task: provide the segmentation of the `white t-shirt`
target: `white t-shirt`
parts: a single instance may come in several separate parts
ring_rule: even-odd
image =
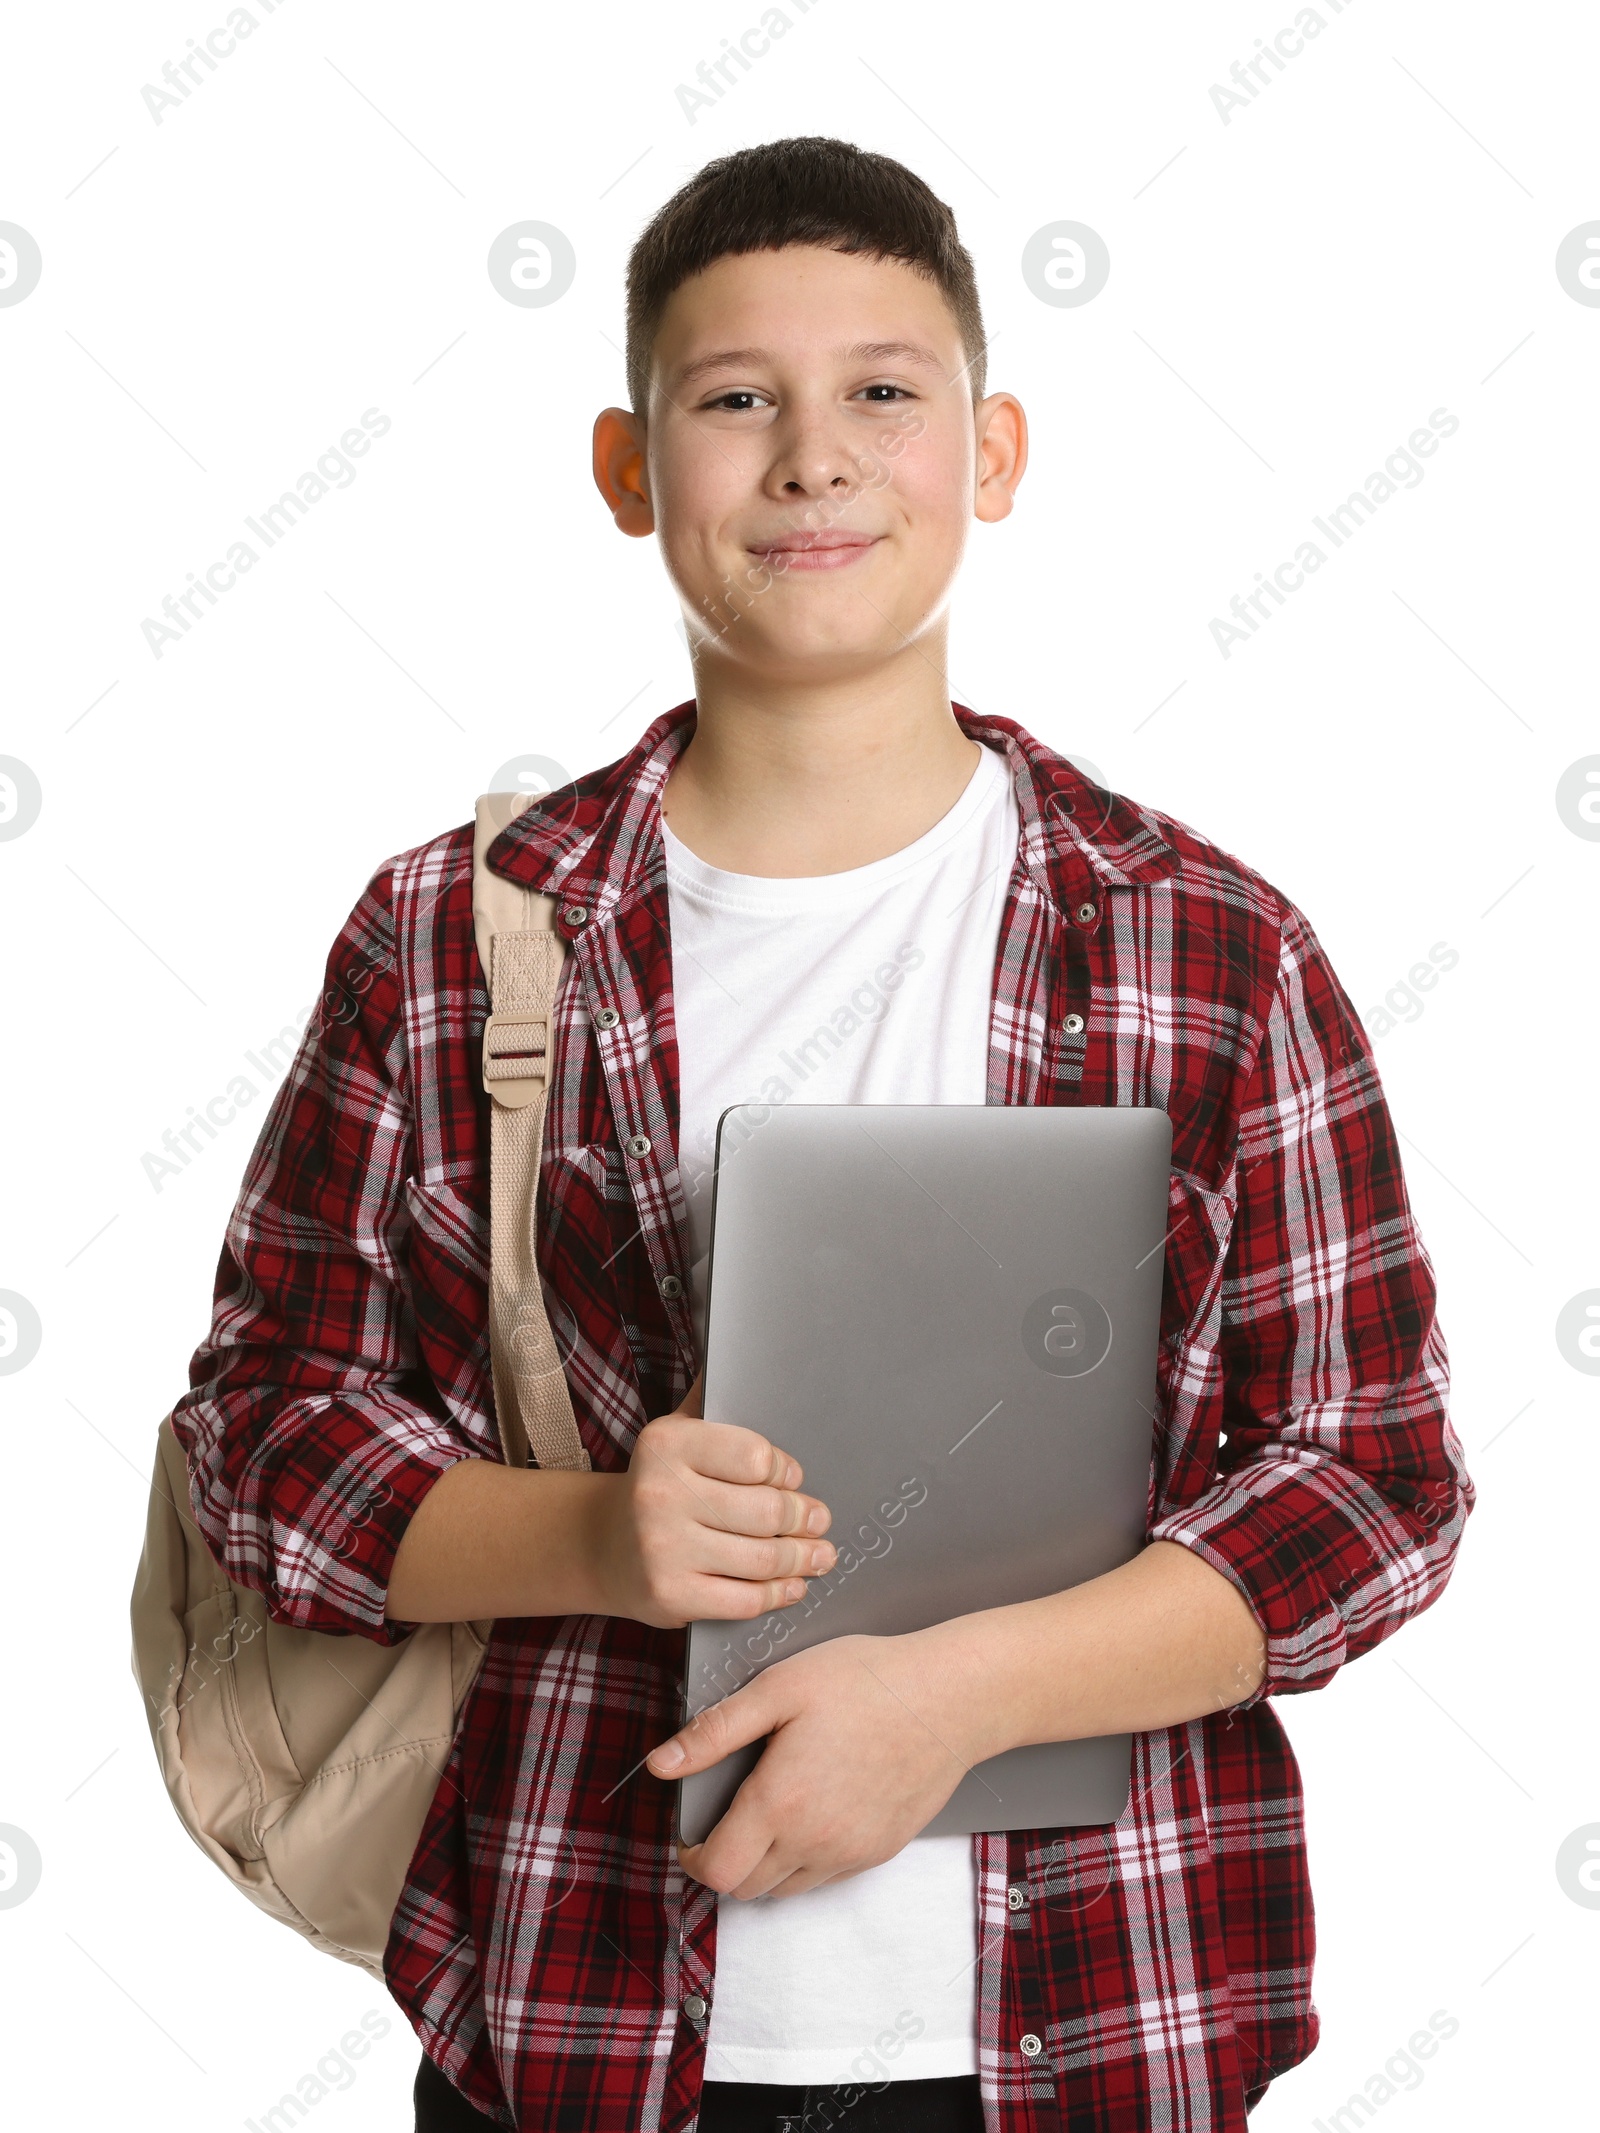
[[[965,791],[951,811],[911,846],[871,865],[818,878],[738,876],[703,864],[664,824],[681,1097],[680,1164],[691,1232],[694,1311],[702,1331],[716,1119],[732,1103],[983,1103],[986,1099],[990,1004],[999,925],[1019,839],[1018,815],[1005,760],[986,747]],[[929,2078],[976,2073],[977,1892],[970,1837],[914,1838],[895,1858],[859,1874],[785,1898],[719,1899],[716,1972],[704,2078],[779,2084]]]

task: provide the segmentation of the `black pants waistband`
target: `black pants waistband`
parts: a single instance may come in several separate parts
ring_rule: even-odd
[[[983,2133],[984,2122],[978,2079],[972,2076],[898,2080],[880,2084],[788,2085],[708,2081],[703,2086],[698,2133]]]

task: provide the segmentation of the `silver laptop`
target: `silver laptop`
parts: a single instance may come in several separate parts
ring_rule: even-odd
[[[719,1121],[706,1339],[705,1417],[757,1428],[801,1461],[804,1489],[829,1504],[839,1560],[797,1603],[753,1621],[692,1623],[682,1706],[685,1721],[787,1655],[845,1633],[901,1634],[964,1613],[1046,1595],[1116,1567],[1143,1546],[1150,1472],[1171,1137],[1168,1114],[1147,1108],[739,1105]],[[925,1834],[1109,1823],[1128,1801],[1131,1737],[1124,1736],[1016,1748],[969,1769]],[[680,1783],[677,1833],[686,1844],[706,1838],[758,1757],[759,1743]]]

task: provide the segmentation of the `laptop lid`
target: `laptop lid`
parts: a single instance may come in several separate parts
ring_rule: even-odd
[[[758,1429],[801,1461],[805,1489],[829,1504],[839,1562],[794,1604],[752,1621],[691,1624],[682,1712],[685,1720],[791,1653],[844,1633],[897,1634],[976,1610],[1046,1595],[1116,1567],[1143,1546],[1151,1459],[1171,1137],[1169,1116],[1149,1108],[735,1105],[719,1121],[705,1360],[704,1416]],[[1126,1806],[1131,1739],[1122,1737],[1017,1748],[968,1770],[926,1834],[1112,1822]],[[680,1783],[678,1833],[689,1844],[706,1837],[761,1752],[759,1743]]]

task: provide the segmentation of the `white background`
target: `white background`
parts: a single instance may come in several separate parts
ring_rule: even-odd
[[[141,1160],[313,1001],[334,933],[379,861],[457,823],[508,757],[537,751],[576,772],[614,757],[691,683],[654,545],[621,540],[589,485],[591,417],[619,400],[625,252],[652,210],[705,158],[757,140],[824,131],[903,158],[951,202],[979,267],[991,374],[1029,409],[1035,458],[1011,519],[976,531],[957,606],[952,685],[966,704],[1011,716],[1242,855],[1305,909],[1363,1013],[1440,941],[1460,959],[1376,1047],[1453,1352],[1455,1413],[1482,1496],[1444,1602],[1321,1694],[1281,1704],[1307,1774],[1324,2042],[1262,2107],[1261,2133],[1326,2119],[1437,2009],[1460,2022],[1421,2083],[1376,2111],[1386,2130],[1589,2123],[1598,1915],[1557,1885],[1557,1845],[1600,1814],[1591,1711],[1595,1383],[1557,1350],[1557,1311],[1600,1280],[1591,1146],[1596,844],[1557,814],[1557,778],[1600,747],[1592,649],[1600,316],[1557,282],[1557,243],[1600,212],[1593,95],[1600,31],[1589,8],[1353,0],[1225,125],[1208,91],[1295,17],[1291,2],[936,12],[820,0],[693,125],[674,91],[762,14],[757,0],[590,11],[285,1],[156,125],[140,89],[226,17],[222,3],[96,5],[14,15],[5,36],[0,209],[42,248],[40,285],[0,317],[7,752],[41,781],[39,821],[0,849],[11,1026],[1,1280],[41,1314],[38,1359],[3,1380],[5,1730],[0,1814],[41,1848],[38,1891],[0,1914],[5,2083],[19,2123],[219,2133],[270,2107],[383,1992],[259,1916],[202,1861],[166,1807],[128,1667],[126,1613],[154,1432],[207,1325],[215,1255],[266,1094],[157,1192]],[[140,629],[371,406],[393,422],[357,468],[158,660]],[[1208,627],[1439,407],[1459,432],[1227,660]],[[394,2009],[392,2032],[310,2119],[317,2133],[400,2133],[416,2054]],[[524,218],[557,224],[577,250],[574,286],[547,309],[508,304],[485,272],[491,240]],[[1110,247],[1109,285],[1079,309],[1040,302],[1019,271],[1027,238],[1059,219],[1087,222]]]

